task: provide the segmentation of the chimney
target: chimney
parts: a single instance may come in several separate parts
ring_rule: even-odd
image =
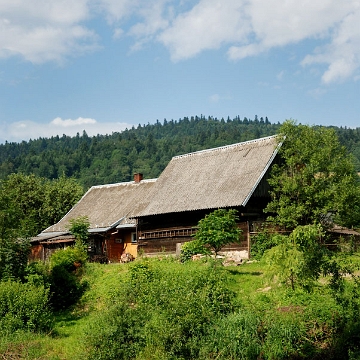
[[[143,174],[141,173],[135,173],[134,176],[134,182],[136,183],[140,183],[143,178]]]

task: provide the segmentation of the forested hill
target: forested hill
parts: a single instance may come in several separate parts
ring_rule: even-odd
[[[253,120],[237,117],[233,119],[218,119],[211,117],[195,117],[159,122],[154,124],[140,125],[112,135],[99,135],[90,137],[85,133],[72,137],[68,136],[45,138],[18,143],[6,143],[0,145],[0,180],[12,173],[34,174],[46,178],[57,178],[63,174],[77,178],[85,189],[93,185],[119,182],[131,180],[135,172],[142,172],[145,178],[153,178],[158,176],[173,156],[195,151],[244,141],[276,134],[281,123],[272,124],[267,118],[257,117]],[[341,141],[355,157],[357,171],[360,171],[360,128],[352,129],[334,127]]]

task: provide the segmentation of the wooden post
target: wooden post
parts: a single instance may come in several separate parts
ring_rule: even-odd
[[[250,233],[250,225],[248,220],[247,223],[247,239],[248,247],[247,245],[248,249],[248,259],[250,259],[251,244]]]

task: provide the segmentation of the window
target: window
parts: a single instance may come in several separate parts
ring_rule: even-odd
[[[136,244],[137,242],[137,237],[135,232],[133,233],[131,233],[131,242],[132,244]]]

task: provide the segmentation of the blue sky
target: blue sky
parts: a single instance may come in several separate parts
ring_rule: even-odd
[[[290,118],[302,123],[354,127],[360,127],[360,0],[220,0],[0,0],[0,141],[19,141],[65,134],[72,136],[85,130],[90,135],[111,133],[135,125],[199,115],[219,117],[268,117],[271,122],[280,122]]]

